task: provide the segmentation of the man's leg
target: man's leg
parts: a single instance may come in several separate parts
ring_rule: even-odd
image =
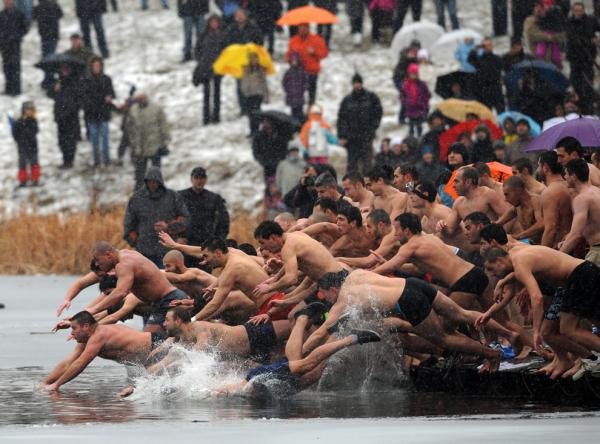
[[[596,352],[600,352],[600,338],[595,335],[589,330],[580,328],[579,325],[580,318],[572,313],[560,312],[560,333],[564,335],[568,338]]]
[[[413,22],[417,22],[420,21],[422,10],[422,0],[412,0],[412,4],[411,6]]]
[[[203,125],[207,125],[211,122],[210,111],[210,96],[211,90],[210,86],[211,82],[211,79],[205,79],[203,82]]]
[[[7,90],[8,94],[15,96],[21,94],[21,51],[20,44],[18,44],[13,46],[8,54],[8,60],[9,66],[8,70],[9,76],[7,79]]]
[[[90,18],[86,17],[83,17],[79,19],[82,36],[84,43],[85,47],[92,48],[92,45],[90,31]]]
[[[303,375],[313,370],[334,354],[342,349],[352,345],[355,343],[351,335],[341,339],[335,340],[318,347],[309,354],[306,358],[298,360],[292,360],[288,356],[290,372],[295,375]]]
[[[309,74],[308,77],[309,81],[308,92],[309,100],[309,104],[314,104],[316,100],[317,87],[318,81],[318,75]]]
[[[100,122],[100,126],[102,138],[102,143],[103,161],[106,165],[110,165],[110,160],[109,137],[109,122]]]
[[[214,124],[220,122],[220,115],[221,97],[220,91],[222,76],[215,75],[212,80],[213,84],[213,108],[212,115],[211,119]]]
[[[43,59],[55,53],[57,48],[58,40],[44,40],[41,43],[42,60]],[[52,71],[48,70],[45,72],[44,79],[42,83],[42,87],[46,88],[52,85],[54,81],[54,75]]]
[[[188,61],[192,59],[192,40],[193,22],[194,18],[191,16],[182,16],[183,26],[184,41],[183,56],[183,62]]]
[[[94,165],[96,167],[100,165],[101,161],[100,148],[99,144],[100,130],[99,128],[100,124],[99,122],[88,122],[88,128],[90,136],[90,139],[92,146]]]
[[[456,0],[444,0],[446,3],[448,8],[451,24],[453,30],[459,29],[459,23],[457,15]]]
[[[394,20],[394,33],[398,31],[401,27],[402,28],[405,17],[408,10],[408,4],[410,0],[398,0],[396,12]]]
[[[494,36],[501,36],[506,35],[507,31],[508,23],[508,7],[507,0],[491,0],[492,8],[492,12],[493,26]]]
[[[133,159],[135,174],[134,172],[135,188],[136,190],[142,188],[144,184],[144,178],[146,170],[147,158],[143,157],[144,156],[134,157],[132,155],[132,161]]]
[[[96,14],[92,19],[96,34],[99,49],[102,56],[105,59],[109,57],[109,52],[106,40],[105,35],[102,19],[102,14]]]
[[[435,0],[435,5],[437,17],[437,23],[443,28],[445,28],[445,15],[444,4],[444,0]]]
[[[311,321],[308,316],[299,316],[296,321],[290,334],[285,349],[285,354],[289,361],[297,361],[302,360],[302,347],[305,339],[306,329],[311,325]]]

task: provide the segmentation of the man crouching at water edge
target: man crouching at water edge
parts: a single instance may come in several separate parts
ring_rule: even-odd
[[[151,306],[152,312],[143,331],[161,331],[169,305],[174,300],[188,299],[188,295],[173,286],[155,264],[139,253],[131,250],[118,250],[108,243],[101,240],[92,248],[92,255],[99,269],[104,272],[114,269],[118,280],[116,288],[105,298],[100,301],[97,305],[87,310],[93,315],[119,303],[131,292],[139,299]]]
[[[66,359],[59,363],[49,376],[42,381],[40,387],[52,391],[58,391],[61,386],[75,378],[98,356],[107,359],[123,363],[144,364],[152,351],[166,339],[166,334],[153,332],[141,332],[122,325],[99,325],[92,315],[86,311],[81,311],[70,318],[71,334],[78,344],[75,349]]]

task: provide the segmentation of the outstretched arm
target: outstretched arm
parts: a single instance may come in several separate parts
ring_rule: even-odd
[[[134,273],[132,265],[124,263],[118,265],[116,269],[117,279],[117,286],[111,293],[98,304],[88,310],[92,315],[109,308],[115,305],[124,299],[130,292],[134,282]]]
[[[48,387],[49,390],[57,392],[62,385],[70,381],[80,374],[98,354],[101,350],[103,344],[102,340],[92,337],[86,344],[84,349],[78,357],[69,365],[58,379]]]
[[[93,285],[99,282],[98,276],[94,272],[90,272],[76,280],[69,288],[66,295],[64,300],[57,310],[57,316],[60,316],[64,309],[68,309],[71,305],[71,301],[84,289]]]
[[[283,269],[282,267],[283,272],[280,271],[280,276],[278,280],[269,285],[262,285],[254,291],[255,295],[265,294],[271,292],[278,291],[282,291],[288,288],[297,282],[298,278],[298,262],[296,254],[293,248],[289,248],[287,244],[282,248],[282,260],[284,264]]]
[[[230,292],[234,290],[234,285],[236,280],[235,273],[235,269],[232,269],[223,274],[218,278],[216,291],[213,297],[199,313],[195,315],[195,321],[207,320],[214,316],[223,304]]]
[[[408,262],[412,255],[412,248],[407,245],[403,245],[399,250],[393,258],[381,265],[380,265],[373,270],[373,272],[383,275],[389,274],[398,269]]]
[[[113,313],[101,319],[99,322],[100,325],[113,324],[118,322],[130,315],[141,302],[136,296],[131,293],[129,293],[126,297],[123,305],[120,309]]]
[[[52,384],[58,380],[62,376],[66,370],[82,353],[85,347],[84,344],[77,344],[73,352],[65,359],[58,364],[54,369],[40,384],[40,386]]]
[[[182,244],[176,243],[168,233],[164,232],[161,232],[158,234],[159,238],[159,243],[163,246],[172,249],[180,251],[185,254],[195,257],[199,258],[203,258],[203,247]]]
[[[308,337],[302,348],[302,353],[304,357],[320,345],[323,344],[329,335],[328,329],[334,326],[341,316],[346,310],[347,304],[338,300],[333,306],[329,312],[328,316],[324,323]]]

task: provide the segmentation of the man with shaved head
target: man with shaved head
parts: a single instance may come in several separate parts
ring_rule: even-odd
[[[536,244],[540,244],[544,228],[541,200],[540,196],[529,192],[524,179],[518,176],[511,176],[503,183],[503,191],[506,201],[512,206],[495,222],[502,226],[516,217],[523,230],[513,235],[514,239],[523,240],[527,239]]]

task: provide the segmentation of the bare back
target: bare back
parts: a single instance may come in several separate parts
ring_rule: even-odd
[[[498,214],[493,208],[491,202],[499,198],[498,192],[486,187],[478,187],[475,192],[474,196],[468,199],[464,196],[459,197],[454,204],[454,208],[460,220],[464,220],[466,216],[474,212],[481,212],[487,215],[492,222],[498,219],[502,213]]]
[[[128,250],[119,250],[119,262],[115,268],[118,279],[127,276],[133,275],[133,282],[129,291],[134,294],[143,302],[151,304],[159,300],[176,289],[167,279],[165,275],[148,259],[136,251]]]
[[[219,278],[219,282],[223,279],[227,279],[231,281],[235,290],[240,290],[259,307],[270,295],[263,295],[256,297],[253,293],[254,288],[269,277],[265,270],[256,263],[251,257],[244,254],[237,254],[229,253],[227,262]]]
[[[546,223],[556,223],[556,233],[553,239],[549,241],[554,248],[566,235],[569,232],[572,220],[571,198],[568,187],[565,181],[556,181],[549,184],[546,189],[542,192],[541,197],[542,212]]]
[[[365,270],[354,270],[347,278],[340,290],[338,300],[345,304],[365,310],[372,309],[382,312],[386,312],[394,309],[398,301],[404,290],[406,280],[401,278],[395,278],[385,277],[375,273]]]
[[[297,257],[298,269],[308,276],[311,280],[318,281],[325,273],[341,271],[343,267],[335,259],[326,247],[306,234],[300,232],[284,233],[285,242],[282,251],[282,257],[286,257],[286,255],[291,255]]]
[[[88,341],[89,345],[93,341],[99,341],[102,345],[98,356],[103,358],[120,362],[128,362],[137,363],[144,362],[151,350],[151,333],[138,331],[123,325],[98,325]]]
[[[550,281],[556,284],[560,284],[565,282],[576,267],[584,261],[550,248],[542,246],[527,246],[522,248],[518,247],[510,250],[509,255],[516,271],[529,270],[537,280],[541,279]]]

